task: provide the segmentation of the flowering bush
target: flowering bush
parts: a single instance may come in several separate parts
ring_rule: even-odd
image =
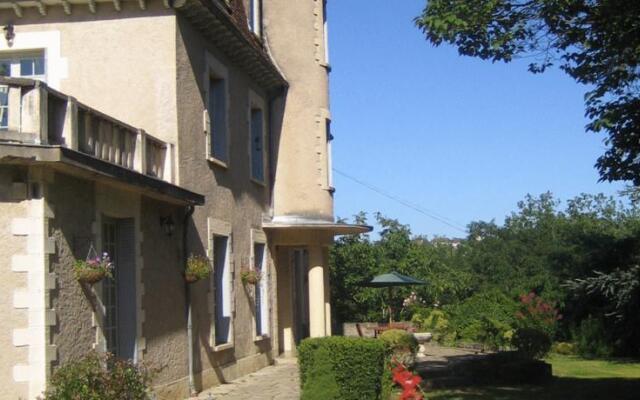
[[[523,357],[532,359],[544,357],[550,350],[557,322],[561,317],[554,304],[546,302],[534,293],[520,295],[520,309],[515,314],[518,326],[512,339],[512,344]]]
[[[211,267],[209,259],[203,256],[198,256],[192,255],[187,259],[187,264],[185,270],[185,278],[187,282],[192,283],[204,279],[208,278],[211,272]]]
[[[99,256],[85,260],[76,260],[74,264],[74,272],[77,280],[87,283],[93,284],[99,281],[105,277],[112,277],[112,273],[114,266],[108,254],[105,251],[101,257]]]
[[[550,337],[554,336],[557,321],[562,318],[554,304],[546,302],[534,293],[520,295],[520,310],[515,313],[520,328],[533,328],[538,329],[544,332]]]
[[[44,400],[74,400],[78,399],[85,400],[150,400],[149,386],[152,378],[156,371],[130,361],[123,361],[110,354],[102,355],[93,352],[80,359],[67,362],[57,369],[51,378],[50,387],[44,394]]]
[[[395,365],[392,369],[392,376],[393,382],[399,386],[402,390],[398,399],[399,400],[424,400],[424,396],[422,390],[419,385],[423,379],[418,375],[409,371],[404,364],[394,359],[391,365]]]
[[[412,291],[409,296],[403,299],[402,307],[400,311],[400,317],[408,320],[411,319],[414,314],[419,310],[424,307],[425,307],[426,301],[419,297],[415,291]]]

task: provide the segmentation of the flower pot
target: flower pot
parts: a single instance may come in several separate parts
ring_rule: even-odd
[[[98,269],[81,269],[76,271],[76,276],[78,281],[84,283],[92,285],[104,279],[106,275],[106,271]]]
[[[188,283],[194,283],[200,280],[197,276],[188,274],[185,274],[185,281]]]

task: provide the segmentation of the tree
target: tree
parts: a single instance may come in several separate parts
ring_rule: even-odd
[[[640,1],[631,0],[428,0],[425,10],[415,21],[431,43],[437,46],[445,42],[457,46],[460,54],[488,60],[508,62],[516,58],[534,58],[528,69],[532,72],[539,73],[556,64],[578,82],[591,87],[585,96],[586,114],[590,121],[586,130],[594,132],[605,132],[607,149],[598,159],[596,164],[602,180],[627,180],[639,187],[640,180]]]

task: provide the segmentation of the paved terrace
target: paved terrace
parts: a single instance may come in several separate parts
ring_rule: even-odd
[[[296,359],[277,359],[275,365],[267,367],[229,383],[218,386],[203,392],[197,397],[190,398],[189,400],[297,400],[300,398],[298,366]]]

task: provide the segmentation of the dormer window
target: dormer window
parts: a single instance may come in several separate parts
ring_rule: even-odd
[[[261,5],[261,0],[249,0],[248,15],[248,21],[249,27],[252,32],[258,36],[261,36]]]

